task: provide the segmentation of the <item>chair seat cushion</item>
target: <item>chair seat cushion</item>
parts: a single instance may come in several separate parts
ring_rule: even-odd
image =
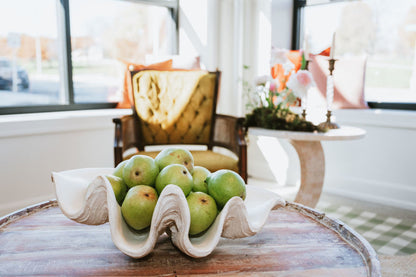
[[[206,168],[212,172],[222,169],[229,169],[238,172],[238,160],[232,157],[223,154],[208,150],[190,151],[192,153],[194,160],[194,165],[201,166]],[[155,158],[160,151],[142,151],[130,155],[124,158],[124,160],[128,159],[135,155],[141,154],[142,155],[146,155]]]

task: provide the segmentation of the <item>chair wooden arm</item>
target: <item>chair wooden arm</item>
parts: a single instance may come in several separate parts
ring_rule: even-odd
[[[247,165],[247,149],[246,134],[246,130],[244,124],[244,122],[245,118],[238,118],[237,123],[237,127],[238,133],[237,131],[239,150],[239,167],[240,173],[245,182],[247,183],[248,175],[247,170],[248,172]]]
[[[231,151],[236,154],[239,160],[239,170],[240,174],[247,183],[247,144],[245,139],[244,118],[240,118],[232,116],[226,115],[216,114],[215,126],[214,133],[213,141],[213,145],[223,147]]]
[[[114,165],[117,166],[123,159],[123,154],[127,149],[135,147],[138,148],[139,144],[136,129],[137,131],[137,119],[132,115],[127,115],[120,118],[114,118],[113,121],[115,125],[114,151]]]
[[[121,132],[122,126],[122,122],[120,118],[114,118],[113,121],[114,125],[115,123],[115,127],[114,148],[114,166],[116,167],[122,160],[122,130]]]

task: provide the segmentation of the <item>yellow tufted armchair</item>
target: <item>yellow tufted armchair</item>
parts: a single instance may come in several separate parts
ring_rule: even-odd
[[[115,165],[129,158],[133,155],[140,154],[156,157],[160,150],[156,146],[162,147],[168,145],[184,145],[191,146],[190,150],[194,158],[195,165],[204,166],[212,172],[221,169],[230,169],[239,173],[247,183],[247,153],[243,123],[243,119],[226,115],[216,114],[216,108],[221,72],[209,72],[201,70],[186,71],[182,70],[159,71],[155,70],[132,71],[133,105],[133,114],[114,119],[115,127],[115,140],[114,145]],[[198,146],[198,149],[192,149],[192,146]]]

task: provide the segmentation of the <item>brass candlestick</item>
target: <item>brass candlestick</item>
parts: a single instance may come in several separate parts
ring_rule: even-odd
[[[311,60],[305,60],[305,68],[303,69],[308,70],[308,67]]]
[[[302,116],[302,118],[306,120],[306,110],[307,109],[303,108],[301,116]]]
[[[301,113],[302,118],[306,120],[306,113],[307,103],[307,99],[306,101],[307,96],[306,96],[301,99],[302,111],[302,115]],[[309,67],[310,60],[305,60],[305,66],[304,70],[308,70],[308,65]]]
[[[326,121],[319,124],[318,127],[322,129],[338,129],[339,125],[333,122],[331,122],[332,110],[332,105],[334,94],[333,73],[333,72],[335,65],[335,59],[331,58],[330,60],[329,58],[329,75],[327,78],[327,89],[326,93],[327,101],[327,112],[326,117],[327,117]]]

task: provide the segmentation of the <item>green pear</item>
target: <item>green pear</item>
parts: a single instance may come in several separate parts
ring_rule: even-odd
[[[193,171],[194,165],[194,160],[192,155],[189,150],[181,148],[171,147],[163,149],[155,158],[155,161],[158,166],[160,171],[165,167],[171,164],[181,164],[185,166],[192,175]]]
[[[223,169],[215,172],[208,176],[206,180],[208,188],[208,194],[212,196],[215,200],[219,208],[221,209],[224,207],[228,200],[235,196],[241,197],[244,200],[246,196],[246,186],[244,181],[241,176],[232,170]]]
[[[217,205],[214,199],[209,195],[205,193],[201,192],[191,192],[187,198],[187,202],[189,207],[191,220],[189,232],[190,235],[196,235],[201,233],[208,229],[214,221],[218,213]]]
[[[106,175],[105,177],[107,178],[112,186],[115,196],[116,199],[119,205],[121,206],[126,195],[128,190],[127,186],[123,180],[122,178],[112,175]]]
[[[193,179],[193,187],[192,191],[196,192],[198,191],[206,193],[208,193],[207,183],[205,182],[206,178],[212,173],[209,170],[204,167],[200,166],[194,166],[194,171],[192,175]]]
[[[131,158],[128,161],[125,165],[123,171],[123,179],[129,188],[131,188],[135,186],[140,185],[154,186],[155,181],[157,176],[159,172],[159,169],[155,162],[153,158],[143,155],[136,155]]]
[[[132,228],[136,230],[141,230],[146,228],[150,226],[154,210],[157,203],[158,197],[156,192],[154,188],[149,186],[139,185],[129,189],[122,205],[121,210],[123,217],[128,225]]]
[[[159,195],[160,195],[162,191],[167,185],[172,184],[179,186],[182,190],[186,196],[191,192],[193,184],[192,176],[184,165],[178,164],[172,164],[163,168],[160,172],[156,179],[155,187]]]
[[[113,175],[119,177],[119,178],[123,178],[123,171],[124,167],[128,161],[129,160],[125,160],[125,161],[120,162],[116,167],[113,173]]]

